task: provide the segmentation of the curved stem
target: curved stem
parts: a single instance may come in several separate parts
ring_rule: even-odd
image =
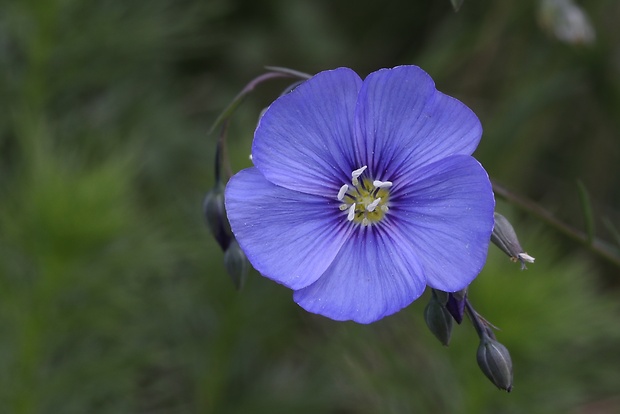
[[[223,161],[226,178],[225,183],[232,177],[232,170],[228,156],[227,148],[226,144],[226,140],[228,129],[230,122],[230,118],[227,118],[223,123],[218,139],[216,150],[215,175],[216,182],[220,182],[221,176],[221,166]]]
[[[226,176],[226,181],[233,175],[226,144],[228,128],[232,114],[248,95],[260,84],[270,79],[285,78],[296,78],[305,80],[311,77],[311,75],[285,68],[275,67],[267,67],[270,71],[255,78],[246,85],[243,89],[217,118],[209,131],[209,135],[214,132],[217,127],[221,125],[220,133],[217,140],[215,167],[215,176],[216,182],[220,182],[221,176],[221,168],[223,164]]]
[[[248,83],[243,89],[217,118],[211,128],[209,134],[213,132],[217,127],[227,119],[229,119],[232,114],[248,95],[260,84],[270,79],[283,78],[296,78],[299,76],[286,72],[268,72],[257,77]]]

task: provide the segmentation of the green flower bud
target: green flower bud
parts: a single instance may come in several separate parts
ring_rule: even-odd
[[[232,232],[228,220],[225,209],[224,198],[224,187],[219,181],[215,187],[206,194],[203,204],[203,209],[206,221],[207,224],[212,234],[224,252],[227,250],[233,238]]]
[[[224,265],[237,290],[241,289],[245,283],[250,267],[249,261],[235,239],[233,238],[224,255]]]
[[[534,262],[535,258],[530,256],[525,252],[523,251],[513,227],[507,219],[498,213],[494,213],[495,225],[491,237],[491,241],[505,253],[515,262],[520,261],[522,269],[525,269],[525,262],[532,263]]]
[[[424,311],[424,315],[425,321],[429,329],[434,335],[444,346],[448,346],[451,336],[453,321],[451,314],[441,302],[442,299],[438,297],[438,296],[433,289],[431,298]]]
[[[510,392],[512,388],[513,379],[512,362],[509,352],[506,347],[497,341],[485,335],[484,335],[481,340],[477,353],[477,361],[479,366],[482,371],[494,385],[503,390]]]
[[[450,294],[447,292],[435,289],[433,289],[432,292],[434,297],[438,300],[440,304],[444,305],[448,302]]]

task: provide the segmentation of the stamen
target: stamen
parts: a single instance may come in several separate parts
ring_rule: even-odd
[[[362,174],[367,168],[367,166],[364,166],[356,170],[352,171],[352,184],[355,186],[357,186],[359,182],[358,179],[358,177],[362,175]]]
[[[355,215],[355,211],[356,203],[353,203],[349,208],[347,218],[348,221],[353,221]]]
[[[373,180],[373,185],[378,188],[390,188],[393,184],[392,182],[388,181],[383,181],[375,180],[374,182]]]
[[[369,166],[365,165],[351,172],[351,184],[343,184],[339,189],[336,195],[337,199],[340,203],[339,210],[343,212],[347,212],[347,220],[361,225],[365,227],[370,226],[377,222],[381,221],[388,210],[388,204],[390,189],[394,184],[390,181],[372,180],[372,178],[361,178]]]
[[[374,200],[374,201],[367,205],[366,209],[370,212],[374,211],[381,201],[381,198],[378,198]]]
[[[348,190],[348,186],[347,184],[343,184],[338,193],[337,198],[339,200],[343,200],[343,199],[345,195]]]

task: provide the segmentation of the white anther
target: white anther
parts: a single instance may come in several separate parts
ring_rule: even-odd
[[[383,181],[375,180],[374,182],[373,180],[373,185],[378,188],[389,188],[394,184],[390,181]]]
[[[353,221],[355,214],[355,209],[356,205],[354,202],[349,208],[347,217],[348,221]]]
[[[534,263],[535,259],[535,258],[530,256],[526,253],[519,253],[518,255],[518,259],[530,263]]]
[[[387,205],[383,205],[380,207],[381,211],[384,211],[382,212],[387,213],[389,211],[389,207]]]
[[[362,174],[367,168],[367,166],[364,166],[356,170],[352,171],[352,184],[355,186],[357,186],[359,182],[358,179],[358,177],[362,175]]]
[[[349,205],[347,204],[341,204],[339,207],[340,211],[344,211],[348,209],[349,207]]]
[[[364,219],[363,217],[362,224],[364,226],[368,226],[370,224],[369,220],[365,217]]]
[[[347,184],[343,184],[338,193],[337,198],[339,200],[343,200],[343,199],[345,195],[348,190],[348,186]]]
[[[367,205],[366,209],[370,212],[374,211],[379,204],[381,200],[381,198],[378,198],[372,202],[371,203]]]

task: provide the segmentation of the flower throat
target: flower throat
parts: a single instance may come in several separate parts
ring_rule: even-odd
[[[367,165],[351,172],[352,179],[351,181],[352,185],[343,184],[337,195],[337,199],[343,202],[339,208],[342,212],[346,211],[348,221],[353,221],[364,226],[368,226],[380,222],[388,211],[389,189],[394,184],[389,181],[372,180],[368,178],[361,177],[367,168]]]

